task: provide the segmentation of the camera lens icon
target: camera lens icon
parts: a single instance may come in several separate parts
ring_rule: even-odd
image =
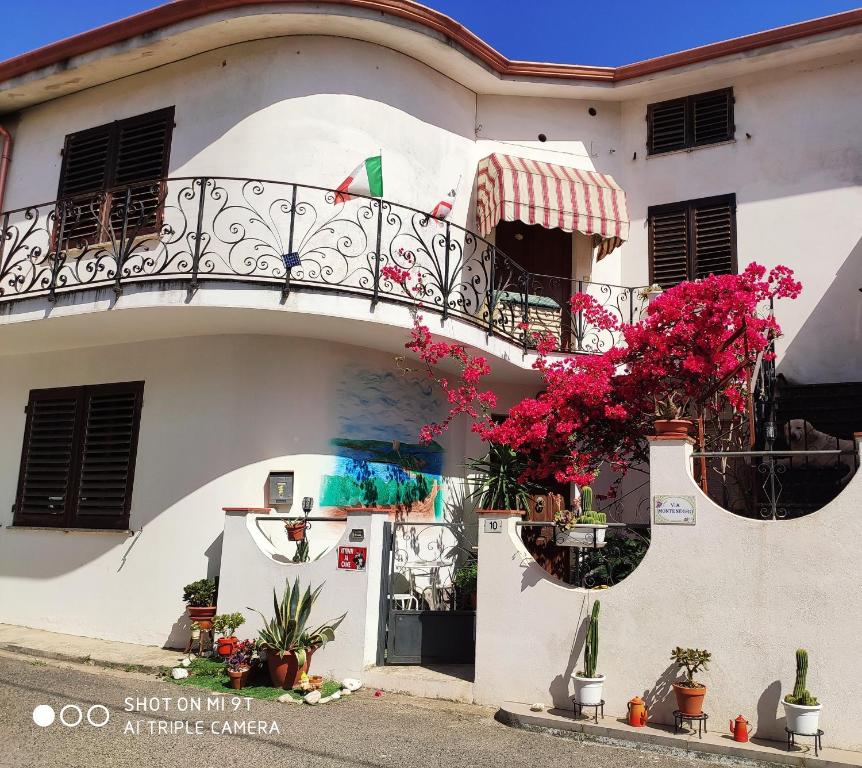
[[[85,719],[88,725],[97,728],[105,727],[110,719],[110,712],[106,706],[99,704],[92,705],[85,712],[80,706],[73,704],[67,704],[60,709],[59,720],[62,725],[68,728],[77,728]],[[54,710],[51,706],[43,704],[37,706],[33,711],[33,722],[40,727],[47,727],[53,724],[57,716]]]
[[[53,724],[56,716],[53,707],[43,704],[38,706],[33,710],[32,717],[35,724],[41,727],[47,727]]]

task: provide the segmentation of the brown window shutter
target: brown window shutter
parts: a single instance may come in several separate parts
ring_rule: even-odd
[[[160,203],[160,191],[157,184],[147,183],[159,179],[167,174],[174,115],[174,109],[170,108],[122,121],[117,124],[116,145],[116,155],[111,186],[116,190],[112,205],[112,225],[115,229],[121,225],[126,202],[126,189],[129,197],[129,225],[136,234],[143,229],[150,230],[157,224],[157,214]]]
[[[676,100],[649,105],[648,110],[648,154],[657,154],[684,149],[687,145],[686,140],[687,108],[686,99]]]
[[[111,126],[103,126],[66,136],[58,197],[66,202],[62,209],[64,213],[62,223],[64,244],[73,244],[99,239],[103,198],[111,162],[112,142]]]
[[[28,405],[15,514],[15,525],[66,526],[74,485],[76,465],[76,448],[81,400],[79,387],[31,391]]]
[[[693,277],[702,278],[712,274],[731,274],[736,272],[735,241],[735,197],[731,196],[715,200],[703,202],[694,207],[692,217],[694,252]]]
[[[691,97],[691,123],[692,127],[691,146],[700,146],[725,141],[733,138],[734,133],[733,116],[733,98],[731,89],[723,89]]]
[[[143,387],[143,382],[128,383],[85,388],[83,430],[81,441],[80,476],[74,510],[77,527],[123,529],[128,527]]]
[[[659,285],[664,288],[668,288],[687,279],[689,271],[689,211],[687,206],[662,206],[651,210],[649,217],[650,283]]]

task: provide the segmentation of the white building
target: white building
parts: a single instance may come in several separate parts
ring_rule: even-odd
[[[425,313],[442,336],[485,350],[494,365],[494,384],[513,400],[536,390],[520,322],[555,331],[572,352],[591,353],[609,344],[559,308],[580,284],[630,321],[644,304],[638,288],[761,263],[790,265],[805,285],[801,299],[777,310],[783,329],[777,370],[798,384],[862,381],[862,64],[862,11],[849,12],[613,69],[510,61],[444,15],[405,2],[221,2],[217,11],[181,0],[0,64],[0,124],[4,129],[0,298],[0,622],[135,642],[176,645],[185,642],[183,584],[219,572],[225,507],[263,507],[269,473],[294,473],[293,499],[315,498],[315,514],[361,500],[351,459],[386,461],[389,446],[415,443],[418,426],[442,406],[419,380],[401,377],[392,360],[402,350],[411,317],[398,287],[380,277],[380,267],[415,260],[427,271]],[[428,520],[442,519],[446,505],[461,508],[463,459],[483,452],[463,425],[446,434],[438,452],[409,447],[426,483]],[[385,202],[360,197],[341,203],[332,191],[359,162],[382,151]],[[445,223],[425,215],[455,187],[454,211]],[[289,277],[282,258],[297,254]]]

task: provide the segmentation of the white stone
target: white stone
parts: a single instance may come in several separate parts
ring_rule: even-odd
[[[178,667],[173,669],[171,673],[174,680],[184,679],[189,677],[189,671],[186,669]]]
[[[295,698],[288,693],[286,693],[277,698],[277,701],[281,703],[301,703],[301,700]]]
[[[191,659],[187,658],[186,658],[181,661],[181,666],[186,668],[190,666],[191,664]]]
[[[352,692],[357,690],[361,687],[361,683],[358,679],[350,678],[345,678],[342,682],[343,687],[347,690]]]
[[[545,706],[541,703],[535,703],[531,705],[530,706],[530,711],[539,712],[543,711]]]
[[[307,694],[304,698],[305,703],[312,705],[320,703],[322,698],[321,694],[319,690],[314,690]]]

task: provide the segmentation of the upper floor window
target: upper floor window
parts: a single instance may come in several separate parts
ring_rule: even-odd
[[[658,154],[708,145],[733,139],[735,134],[734,115],[734,99],[732,89],[728,88],[648,105],[647,112],[648,135],[647,141],[648,155]]]
[[[74,528],[127,529],[128,525],[144,383],[138,382],[32,390],[29,397],[14,519],[14,524],[21,525]]]
[[[154,231],[158,226],[161,192],[158,180],[167,175],[175,108],[171,107],[67,135],[64,148],[58,195],[65,202],[57,221],[64,244],[74,246],[116,240],[124,227],[127,237]]]
[[[649,284],[658,284],[665,289],[685,280],[693,280],[713,274],[734,274],[737,269],[735,212],[737,207],[734,194],[649,207],[648,211],[649,231]]]

